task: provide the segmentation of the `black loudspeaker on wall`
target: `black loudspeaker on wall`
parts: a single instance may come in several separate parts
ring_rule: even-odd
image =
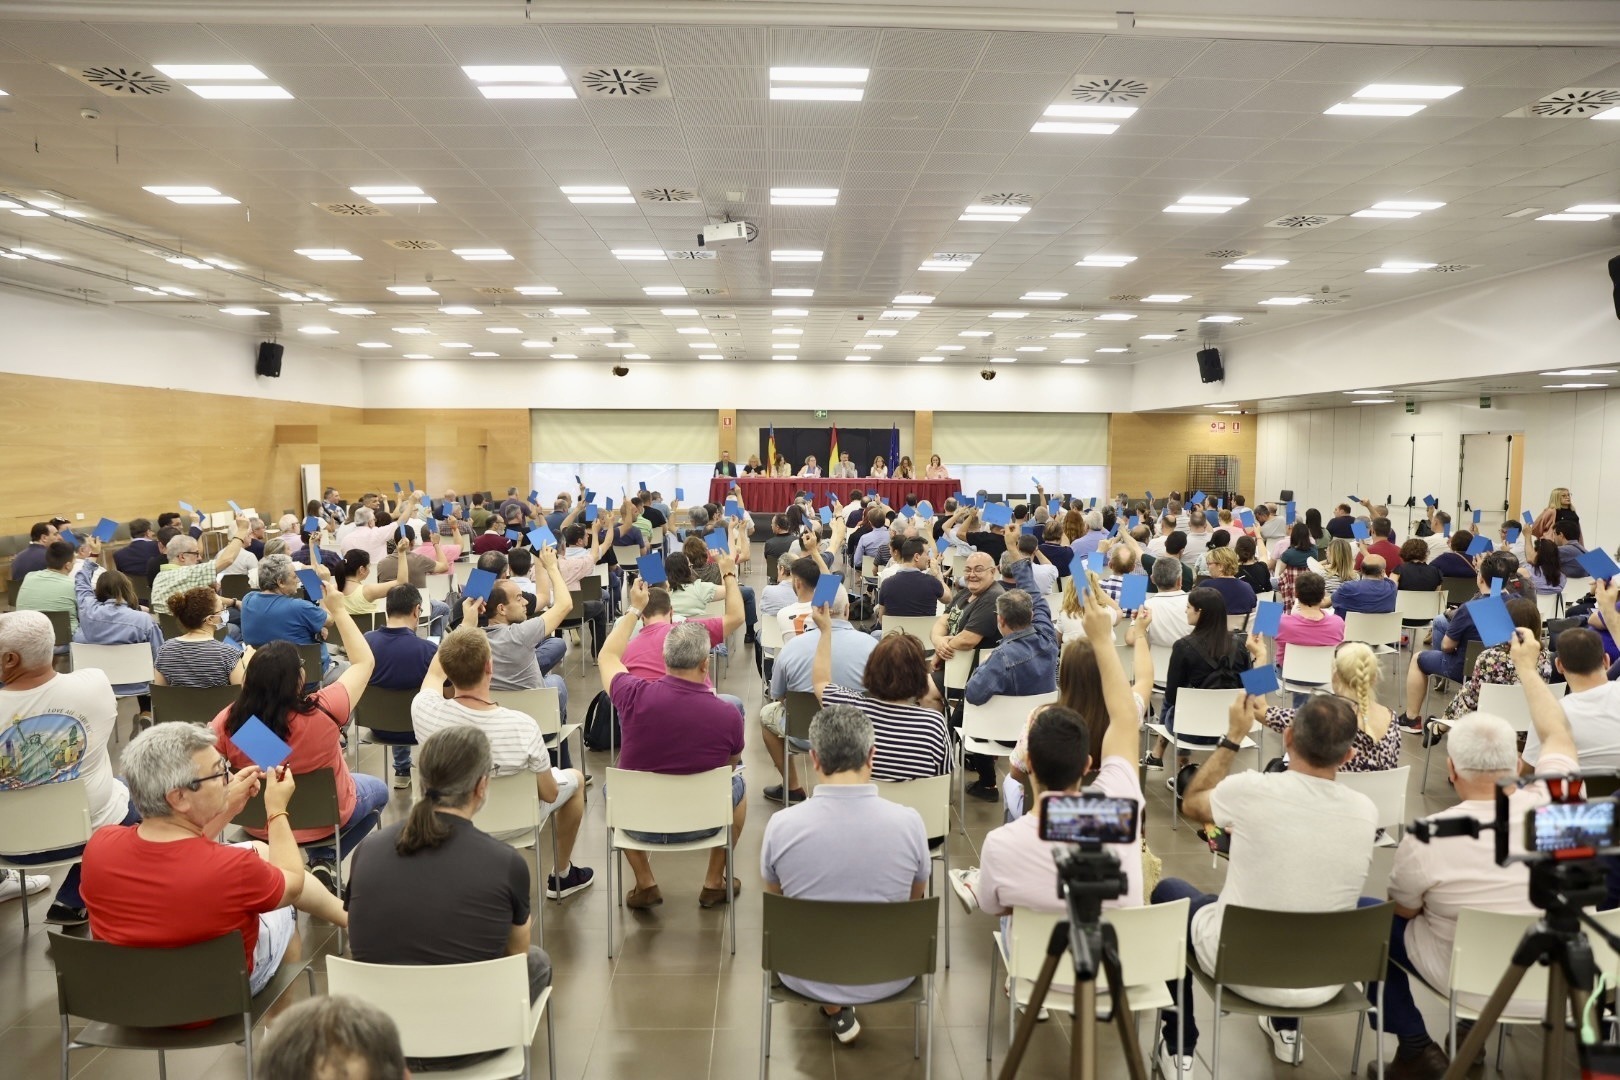
[[[1614,287],[1613,296],[1617,318],[1620,318],[1620,254],[1608,260],[1608,271]]]
[[[1202,383],[1220,382],[1224,380],[1224,367],[1219,349],[1208,347],[1198,351],[1197,358]]]
[[[256,375],[274,378],[280,377],[284,347],[280,344],[272,342],[261,342],[258,347],[256,367]]]

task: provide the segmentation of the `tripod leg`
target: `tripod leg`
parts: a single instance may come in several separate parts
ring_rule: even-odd
[[[1134,1015],[1130,1010],[1127,992],[1117,951],[1117,938],[1111,925],[1103,924],[1103,971],[1108,983],[1114,1020],[1126,1061],[1128,1076],[1133,1080],[1146,1080],[1147,1072],[1141,1054]],[[1086,1015],[1087,1026],[1094,1026],[1094,1012]],[[1083,1022],[1077,1012],[1075,1019],[1076,1026]]]
[[[1491,1029],[1496,1023],[1504,1007],[1518,986],[1528,968],[1528,964],[1513,963],[1505,972],[1482,1010],[1467,1038],[1454,1056],[1445,1076],[1445,1080],[1464,1080],[1469,1070],[1469,1065],[1482,1051]]]
[[[1070,1074],[1071,1080],[1097,1080],[1097,1043],[1095,1021],[1097,990],[1095,981],[1085,981],[1076,985],[1074,991],[1074,1002],[1073,1029],[1071,1033],[1071,1059]]]
[[[1015,1035],[1002,1068],[998,1075],[999,1080],[1014,1080],[1037,1021],[1037,1017],[1058,965],[1066,953],[1066,948],[1060,948],[1055,951],[1049,950],[1035,984],[1029,1004],[1018,1023]],[[1063,930],[1063,941],[1067,943],[1067,923],[1060,923],[1054,930],[1054,935]],[[1016,1011],[1016,1003],[1009,1001],[1009,1009]]]

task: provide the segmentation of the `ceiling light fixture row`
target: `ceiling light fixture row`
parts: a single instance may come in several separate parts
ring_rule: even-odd
[[[770,100],[785,101],[860,102],[870,70],[864,68],[804,67],[781,66],[769,68],[769,96]]]
[[[1460,86],[1407,84],[1369,84],[1352,95],[1355,100],[1337,103],[1323,111],[1325,115],[1376,117],[1407,117],[1425,109],[1430,102],[1447,98],[1464,88]]]
[[[200,97],[211,100],[290,100],[294,96],[281,86],[269,83],[265,74],[256,67],[248,65],[153,64],[158,71],[180,83]]]

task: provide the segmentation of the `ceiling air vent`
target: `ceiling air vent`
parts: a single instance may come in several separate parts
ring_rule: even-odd
[[[393,248],[403,251],[433,251],[444,250],[444,246],[436,241],[428,239],[393,239],[385,241]]]
[[[1439,273],[1451,273],[1467,271],[1478,268],[1474,265],[1462,264],[1439,264],[1429,268],[1428,272]]]
[[[1309,305],[1321,306],[1334,305],[1343,302],[1343,298],[1327,297],[1317,297],[1309,301]]]
[[[623,68],[613,67],[599,67],[582,70],[576,73],[576,79],[585,97],[610,98],[649,98],[670,96],[667,78],[661,68],[628,66]]]
[[[1066,316],[1053,319],[1052,322],[1060,324],[1076,324],[1090,321],[1090,316]]]
[[[1249,251],[1236,249],[1216,249],[1204,253],[1204,257],[1213,259],[1224,260],[1243,258],[1251,254]]]
[[[726,290],[719,288],[696,287],[688,289],[688,295],[723,295]]]
[[[157,73],[137,68],[112,65],[102,66],[88,66],[54,65],[61,71],[111,97],[148,97],[170,93],[174,83]]]
[[[1563,88],[1538,100],[1524,111],[1524,115],[1547,118],[1573,118],[1586,117],[1613,107],[1620,105],[1620,88]]]
[[[1029,194],[1008,192],[981,195],[976,201],[979,205],[1021,206],[1031,206],[1034,201],[1034,196]]]
[[[935,252],[930,255],[929,261],[947,263],[972,263],[978,258],[978,253],[949,252]]]
[[[1141,300],[1141,296],[1132,294],[1118,294],[1109,297],[1110,300],[1116,302],[1137,302]]]
[[[690,202],[696,200],[696,195],[693,191],[677,188],[667,188],[662,187],[645,189],[640,193],[640,200],[647,202],[658,202],[673,203]]]
[[[1281,217],[1265,223],[1265,227],[1298,230],[1312,229],[1320,227],[1333,221],[1340,220],[1343,215],[1318,215],[1300,214]]]
[[[686,251],[671,251],[667,253],[669,258],[675,260],[711,260],[717,258],[717,252],[706,250],[688,250]]]
[[[714,320],[735,320],[736,316],[731,313],[711,313],[701,316],[705,319]]]
[[[328,213],[338,216],[352,216],[356,217],[377,216],[390,216],[388,212],[374,205],[363,203],[332,203],[330,204],[317,204]]]
[[[482,295],[495,296],[507,296],[516,295],[516,291],[512,288],[496,286],[486,286],[482,287],[478,287],[474,290]]]
[[[1127,77],[1099,77],[1077,76],[1065,95],[1069,100],[1093,104],[1138,105],[1150,95],[1155,88],[1153,80]]]

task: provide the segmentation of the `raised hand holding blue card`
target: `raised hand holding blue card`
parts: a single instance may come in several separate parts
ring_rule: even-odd
[[[548,526],[541,524],[533,529],[527,534],[532,547],[537,550],[550,546],[556,546],[557,539]]]
[[[825,525],[830,524],[833,516],[830,506],[821,506],[819,513],[821,522]]]
[[[494,572],[482,569],[475,569],[469,573],[467,581],[462,590],[462,596],[467,599],[488,600],[496,579]]]
[[[1352,523],[1352,530],[1354,538],[1359,541],[1366,541],[1370,535],[1370,530],[1366,520],[1358,519]]]
[[[842,580],[840,576],[832,574],[823,574],[818,578],[811,604],[815,607],[822,607],[831,605],[837,597],[842,586]]]
[[[704,537],[705,543],[708,550],[725,553],[729,553],[729,539],[725,528],[716,528]]]
[[[1144,605],[1147,596],[1148,576],[1140,574],[1127,574],[1121,580],[1121,589],[1119,597],[1120,608],[1125,611],[1136,611]]]
[[[313,569],[301,569],[294,572],[312,602],[319,603],[324,594],[324,588],[317,572]]]
[[[111,541],[116,531],[118,523],[112,519],[102,517],[91,534],[99,541],[105,543]]]
[[[1593,578],[1601,580],[1612,580],[1620,576],[1620,567],[1606,549],[1596,548],[1578,557],[1577,561]]]
[[[1087,557],[1087,566],[1090,571],[1100,574],[1104,572],[1107,560],[1107,555],[1102,552],[1098,551],[1089,553]]]
[[[1280,630],[1280,621],[1283,614],[1283,604],[1275,601],[1262,601],[1257,604],[1251,629],[1253,633],[1268,637],[1275,638]]]
[[[1269,663],[1240,672],[1240,678],[1245,691],[1249,696],[1260,697],[1275,693],[1280,689],[1275,669]]]
[[[584,511],[584,518],[587,523],[592,523],[597,520],[599,511],[597,507],[593,504],[587,504]]]
[[[303,524],[303,531],[310,533],[318,533],[321,527],[321,519],[317,516],[312,515],[305,518]]]
[[[1467,548],[1467,554],[1471,557],[1475,557],[1490,552],[1493,546],[1491,542],[1487,537],[1481,536],[1475,536]]]
[[[1515,625],[1503,599],[1498,594],[1476,599],[1468,603],[1468,609],[1485,647],[1489,648],[1507,642],[1513,637]]]
[[[273,732],[256,716],[251,716],[237,731],[229,736],[229,741],[258,767],[267,772],[285,763],[293,753],[291,747]]]
[[[665,567],[664,556],[660,553],[655,552],[637,558],[637,569],[643,582],[649,586],[667,583],[668,579]]]

